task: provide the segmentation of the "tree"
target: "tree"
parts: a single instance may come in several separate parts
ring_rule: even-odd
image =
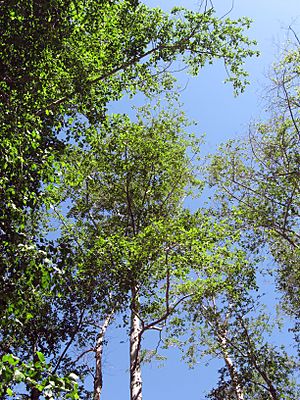
[[[29,264],[26,249],[33,246],[40,252],[39,240],[36,236],[39,229],[37,212],[44,203],[42,187],[55,179],[56,162],[65,151],[65,142],[58,137],[62,129],[67,129],[73,139],[78,140],[83,133],[82,121],[85,116],[95,128],[101,125],[108,101],[119,100],[126,92],[132,95],[139,91],[148,95],[171,87],[173,79],[165,70],[165,66],[181,56],[193,74],[198,73],[200,67],[216,58],[221,58],[232,72],[231,79],[236,89],[243,88],[244,72],[241,67],[244,58],[256,54],[248,48],[252,43],[242,35],[242,30],[250,25],[246,18],[236,21],[220,20],[213,15],[213,10],[205,10],[201,14],[182,9],[175,9],[170,16],[158,9],[152,10],[137,2],[121,1],[92,1],[86,2],[53,0],[49,3],[32,0],[28,2],[11,2],[3,4],[1,16],[2,57],[1,116],[2,133],[1,150],[1,238],[1,272],[4,302],[1,315],[20,315],[19,310],[32,302],[32,291],[27,284],[31,279],[25,280],[23,289],[20,285],[23,275],[37,276],[39,267],[34,263]],[[77,124],[66,127],[69,116],[75,118]],[[20,291],[16,290],[14,284],[18,279]]]
[[[219,153],[212,157],[209,169],[210,182],[217,187],[217,196],[222,202],[224,208],[222,212],[231,213],[230,209],[242,219],[251,242],[250,248],[257,251],[262,246],[266,247],[278,267],[277,272],[277,286],[283,293],[284,299],[283,306],[288,313],[298,318],[299,314],[299,217],[300,213],[299,208],[299,112],[298,94],[299,88],[299,50],[289,48],[284,54],[280,62],[275,66],[272,81],[272,96],[270,100],[270,108],[271,116],[269,120],[255,124],[250,129],[248,139],[241,141],[231,141],[221,147]]]
[[[233,248],[233,242],[237,239],[233,231],[228,233],[229,226],[225,221],[218,223],[202,211],[192,213],[183,207],[184,198],[202,184],[196,178],[193,166],[187,154],[189,147],[198,153],[198,141],[186,136],[183,129],[186,122],[182,113],[161,111],[155,118],[146,106],[136,118],[136,122],[132,122],[127,116],[115,115],[108,119],[101,131],[91,131],[88,138],[88,149],[72,146],[62,165],[61,185],[52,188],[52,199],[57,203],[67,201],[71,221],[65,237],[73,238],[73,249],[84,256],[81,263],[76,266],[74,272],[80,279],[81,288],[93,294],[90,303],[90,320],[105,320],[99,331],[98,342],[93,346],[96,351],[96,370],[94,398],[99,399],[102,387],[101,361],[104,332],[111,314],[123,314],[125,325],[129,324],[130,360],[130,384],[132,400],[142,400],[141,346],[144,333],[153,328],[161,334],[167,321],[188,298],[199,298],[213,292],[219,293],[226,289],[237,292],[237,281],[242,273],[241,268],[244,264],[243,252]],[[84,334],[81,341],[85,347],[88,335]]]
[[[190,319],[184,320],[184,313],[175,316],[169,331],[169,335],[165,344],[179,346],[183,353],[183,357],[192,367],[206,356],[217,358],[224,362],[224,366],[219,370],[220,378],[217,386],[208,393],[207,398],[215,400],[226,399],[230,400],[265,399],[296,399],[299,395],[299,386],[296,379],[297,361],[285,351],[283,346],[279,347],[272,344],[272,333],[274,326],[269,315],[261,311],[260,301],[249,295],[249,285],[247,288],[247,275],[244,270],[243,273],[234,277],[240,279],[238,292],[228,289],[206,292],[202,296],[192,297],[184,304],[184,310]],[[255,283],[252,278],[250,282],[255,288]]]
[[[180,273],[176,266],[174,257],[173,266],[167,266],[165,255],[170,239],[176,243],[176,234],[179,228],[174,221],[179,220],[180,205],[193,176],[190,170],[186,150],[190,143],[182,134],[183,116],[175,113],[170,116],[163,112],[155,119],[151,117],[150,110],[145,110],[146,121],[140,115],[134,124],[125,116],[116,115],[109,119],[101,132],[94,132],[89,139],[90,151],[72,149],[65,163],[65,171],[62,175],[63,199],[71,199],[71,208],[69,214],[76,221],[72,235],[78,239],[85,250],[85,262],[77,273],[83,277],[91,277],[98,290],[106,290],[115,305],[115,312],[130,310],[131,398],[141,399],[140,345],[143,333],[166,319],[170,311],[166,310],[166,316],[157,318],[157,323],[147,323],[143,315],[148,307],[153,307],[154,287],[166,277],[166,268],[170,268],[167,285],[170,286],[170,276],[174,274],[173,269]],[[93,311],[99,319],[99,310],[104,309],[106,313],[111,313],[101,300]]]
[[[296,399],[299,395],[299,387],[296,383],[296,377],[295,372],[297,368],[297,364],[294,358],[287,354],[283,347],[279,348],[269,343],[271,338],[265,339],[266,331],[270,331],[270,318],[265,314],[256,315],[254,316],[237,314],[234,318],[237,320],[228,324],[228,320],[221,325],[221,330],[219,330],[220,325],[217,323],[217,330],[215,330],[220,344],[222,353],[225,363],[225,368],[220,370],[220,379],[218,387],[210,392],[208,398],[213,399],[270,399],[274,400],[281,399]]]
[[[252,44],[241,32],[250,25],[247,19],[235,21],[217,19],[211,9],[198,13],[175,8],[170,16],[158,9],[152,10],[134,1],[67,1],[53,0],[49,2],[33,1],[5,3],[1,10],[1,36],[3,40],[1,47],[1,115],[2,139],[0,147],[1,161],[1,218],[0,222],[1,248],[1,286],[2,292],[1,321],[2,354],[14,352],[28,365],[36,360],[37,352],[41,350],[60,362],[58,351],[62,341],[71,343],[78,331],[84,304],[77,296],[73,303],[65,290],[73,278],[64,242],[58,247],[47,238],[48,231],[42,228],[40,218],[44,208],[49,206],[44,188],[58,180],[59,164],[69,150],[69,143],[59,137],[62,132],[84,147],[90,145],[86,137],[86,131],[96,131],[106,124],[106,106],[111,101],[119,100],[125,94],[134,95],[137,91],[149,96],[172,87],[174,80],[166,70],[166,65],[181,57],[193,74],[197,74],[200,68],[218,58],[223,59],[231,74],[230,78],[236,90],[243,89],[245,74],[242,68],[243,59],[256,53],[249,48]],[[63,303],[69,305],[69,311],[64,315],[56,313],[64,307]],[[74,310],[76,317],[71,324],[67,324]],[[34,343],[37,336],[39,344],[38,348]],[[12,344],[7,338],[14,338]]]

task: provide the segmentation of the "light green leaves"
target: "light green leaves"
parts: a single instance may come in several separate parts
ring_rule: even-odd
[[[35,353],[39,361],[27,364],[23,362],[18,358],[10,354],[3,355],[0,364],[0,375],[1,379],[0,386],[0,395],[4,395],[5,393],[10,396],[18,396],[18,389],[13,390],[16,384],[22,383],[31,388],[35,388],[41,392],[48,400],[59,397],[63,399],[79,399],[78,392],[78,377],[76,374],[72,373],[65,377],[61,378],[51,372],[51,366],[46,363],[44,355],[40,352]]]
[[[173,88],[176,80],[166,67],[180,58],[194,76],[207,63],[221,58],[228,68],[235,90],[243,89],[245,73],[242,67],[245,58],[256,54],[252,49],[253,44],[242,33],[250,24],[246,19],[235,21],[217,19],[212,10],[197,13],[184,9],[174,9],[171,14],[131,1],[72,1],[54,0],[49,3],[32,1],[6,2],[1,9],[0,21],[2,42],[1,57],[3,64],[1,80],[1,123],[0,166],[2,171],[0,200],[1,266],[3,273],[0,278],[3,298],[1,312],[3,348],[13,346],[18,354],[27,355],[27,362],[18,361],[19,372],[15,372],[13,364],[5,370],[19,382],[27,378],[50,398],[55,396],[54,386],[60,383],[55,377],[47,378],[47,360],[52,357],[57,360],[61,343],[65,343],[73,333],[74,313],[80,313],[82,305],[101,311],[111,306],[108,293],[116,295],[116,303],[126,307],[128,289],[132,280],[140,281],[149,304],[155,283],[165,280],[168,268],[175,282],[186,280],[197,257],[207,260],[207,274],[216,275],[216,267],[211,267],[213,246],[209,240],[197,245],[198,238],[191,228],[180,227],[184,219],[181,214],[184,196],[190,194],[197,181],[187,153],[192,147],[197,154],[198,143],[183,133],[186,123],[184,116],[179,112],[163,111],[154,119],[149,108],[142,111],[134,122],[122,115],[107,116],[107,104],[120,100],[126,92],[132,99],[139,92],[152,99]],[[56,207],[62,203],[71,207],[67,216]],[[168,264],[163,262],[167,247],[172,248]],[[39,377],[27,375],[33,359],[33,368]],[[60,224],[52,229],[49,220],[53,216]],[[76,296],[70,300],[70,284]],[[57,237],[52,241],[48,239],[54,230]],[[217,259],[228,255],[224,249]],[[7,358],[3,362],[8,365],[14,359]],[[52,209],[50,217],[43,212]],[[195,252],[188,250],[187,242]],[[218,268],[225,264],[219,260]]]

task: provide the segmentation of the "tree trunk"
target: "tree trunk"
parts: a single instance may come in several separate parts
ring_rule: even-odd
[[[102,361],[103,350],[105,333],[111,320],[111,318],[113,314],[113,312],[106,317],[100,329],[96,344],[95,353],[96,365],[94,383],[94,389],[93,400],[100,400],[103,384]]]
[[[39,400],[40,398],[41,393],[38,389],[34,388],[32,388],[31,391],[30,396],[30,400]]]
[[[137,296],[136,289],[134,286],[132,289],[131,315],[131,320],[130,343],[130,400],[142,400],[142,387],[141,364],[140,351],[142,328],[140,318],[138,317],[139,305],[139,300]]]
[[[237,400],[244,400],[244,396],[242,387],[240,383],[239,382],[239,376],[232,360],[228,353],[227,346],[226,338],[225,334],[219,334],[219,340],[221,347],[223,355],[223,357],[229,372],[231,380],[233,386],[236,399]]]

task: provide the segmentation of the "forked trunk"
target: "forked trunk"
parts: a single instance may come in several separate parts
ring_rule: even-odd
[[[130,343],[130,400],[142,400],[142,387],[141,364],[140,352],[141,338],[142,328],[140,319],[138,315],[139,307],[139,300],[137,296],[136,289],[134,286],[132,289],[131,315],[131,320]]]
[[[95,372],[94,385],[94,389],[93,400],[100,400],[103,384],[102,361],[104,341],[106,331],[112,317],[113,313],[110,313],[105,319],[102,326],[101,327],[97,340],[95,351],[96,367]]]

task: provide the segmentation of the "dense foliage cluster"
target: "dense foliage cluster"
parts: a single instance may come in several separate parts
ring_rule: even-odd
[[[246,143],[236,149],[229,143],[226,152],[214,157],[210,167],[210,182],[217,185],[220,210],[200,208],[193,212],[185,206],[185,198],[200,193],[205,185],[199,178],[199,140],[189,133],[189,123],[177,105],[178,95],[174,94],[176,79],[169,71],[170,64],[180,61],[195,76],[205,65],[221,59],[236,93],[245,89],[247,75],[243,68],[245,58],[256,55],[254,43],[243,34],[251,22],[246,18],[235,20],[217,17],[207,1],[198,13],[178,7],[167,13],[133,0],[23,0],[1,2],[0,21],[1,43],[0,121],[1,129],[0,156],[0,288],[0,399],[100,399],[103,383],[102,355],[107,327],[121,320],[129,338],[130,355],[129,366],[131,400],[142,400],[142,362],[156,355],[157,351],[142,349],[143,338],[147,331],[155,329],[166,347],[177,344],[190,364],[208,354],[223,360],[219,385],[207,396],[212,399],[296,399],[295,362],[287,353],[268,342],[264,332],[268,325],[265,314],[256,312],[260,300],[252,295],[257,288],[253,243],[267,246],[278,267],[278,285],[288,302],[285,310],[296,317],[299,310],[298,284],[299,234],[298,192],[299,158],[298,94],[299,50],[289,51],[276,69],[279,95],[275,116],[271,121],[257,126],[255,135],[251,136],[251,154]],[[109,105],[124,98],[133,102],[137,93],[149,104],[136,110],[134,118],[122,113],[110,114]],[[92,386],[87,377],[92,369],[94,377]],[[93,353],[93,361],[84,357]]]

